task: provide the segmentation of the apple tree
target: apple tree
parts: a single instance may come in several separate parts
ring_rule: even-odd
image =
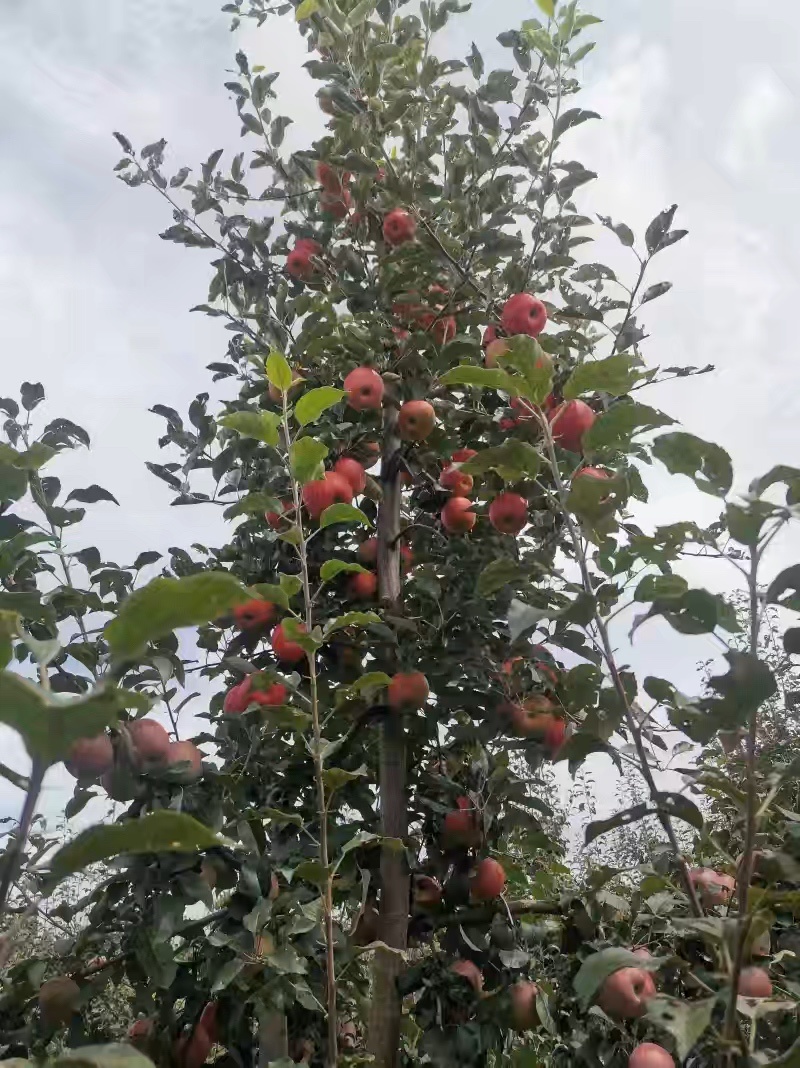
[[[797,566],[773,575],[764,552],[796,514],[800,471],[781,465],[736,496],[729,456],[638,398],[662,381],[710,369],[647,367],[641,309],[671,287],[651,272],[684,234],[669,207],[637,238],[625,223],[598,217],[631,253],[628,281],[588,255],[596,221],[581,211],[593,173],[569,157],[570,130],[599,116],[572,103],[593,17],[572,4],[540,0],[541,16],[499,36],[508,68],[488,71],[475,44],[465,58],[440,59],[437,35],[468,6],[453,0],[423,3],[241,0],[225,5],[235,20],[292,18],[305,38],[327,132],[305,150],[286,152],[275,76],[238,53],[230,91],[249,151],[168,174],[164,140],[137,149],[121,134],[120,178],[164,197],[173,217],[162,238],[211,252],[212,278],[203,311],[230,333],[225,355],[208,370],[231,390],[218,409],[200,392],[184,417],[162,404],[164,462],[148,464],[182,507],[222,507],[230,529],[225,545],[172,550],[168,563],[148,554],[126,569],[88,557],[89,591],[68,583],[70,612],[40,620],[10,606],[7,649],[38,665],[39,684],[5,671],[2,720],[22,731],[34,765],[22,819],[4,859],[7,892],[23,871],[46,899],[64,877],[102,860],[114,865],[69,911],[86,922],[60,962],[23,962],[3,993],[5,1045],[35,1054],[66,1026],[73,1045],[87,1041],[81,1009],[99,983],[124,979],[133,988],[131,1042],[159,1064],[304,1062],[329,1065],[370,1055],[377,1064],[600,1063],[660,1068],[691,1056],[693,1064],[775,1062],[796,1042],[794,961],[781,955],[756,966],[755,937],[792,921],[796,904],[797,814],[775,802],[795,766],[760,765],[759,711],[777,685],[758,648],[767,606],[797,612]],[[585,828],[585,842],[646,819],[656,828],[653,854],[637,873],[598,868],[582,886],[572,878],[553,804],[553,762],[575,769],[598,752],[641,779],[646,800]],[[634,631],[657,617],[684,635],[715,634],[728,667],[698,699],[680,693],[668,679],[637,676],[618,656],[617,613],[639,603]],[[66,756],[77,778],[73,815],[100,781],[103,793],[129,807],[115,822],[89,827],[34,869],[21,861],[44,767]],[[690,521],[647,527],[648,472],[657,464],[722,502],[721,519],[707,530]],[[682,577],[685,553],[736,569],[748,596],[746,643],[731,603]],[[697,747],[682,790],[664,787],[657,760],[674,728]],[[12,441],[3,461],[18,496],[42,493],[31,463]],[[720,737],[740,736],[743,781],[728,781],[716,755]],[[729,806],[725,839],[704,816],[701,793],[723,794]],[[183,738],[177,713],[200,696],[203,730]],[[29,590],[48,583],[30,543],[22,576]],[[74,676],[69,704],[47,694],[62,671]],[[80,622],[81,642],[62,645],[67,614]],[[174,631],[195,626],[196,650],[188,655]],[[35,991],[44,976],[61,986],[50,998]],[[139,568],[160,563],[162,575],[140,583]]]

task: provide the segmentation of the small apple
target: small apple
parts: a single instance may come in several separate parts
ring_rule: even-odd
[[[316,168],[316,173],[317,179],[325,192],[332,193],[340,193],[349,183],[352,175],[346,171],[341,171],[323,161],[318,161]]]
[[[38,998],[38,1004],[42,1020],[48,1028],[53,1028],[66,1025],[71,1021],[73,1014],[77,1008],[80,996],[80,989],[77,983],[71,978],[67,976],[58,976],[44,982],[39,989]]]
[[[360,544],[357,553],[358,557],[361,563],[368,565],[375,565],[377,561],[378,545],[378,541],[376,537],[370,537]]]
[[[380,375],[371,367],[361,366],[348,373],[344,380],[344,388],[347,394],[347,401],[348,405],[358,411],[373,409],[380,409],[384,393],[384,382]]]
[[[471,501],[463,497],[451,497],[442,510],[441,515],[442,524],[448,533],[465,533],[471,531],[475,525],[477,518],[476,513],[472,510],[474,506]]]
[[[401,545],[399,550],[400,552],[400,564],[402,573],[407,574],[411,569],[414,562],[413,553],[410,547],[406,545]]]
[[[141,1052],[146,1052],[148,1046],[153,1037],[155,1030],[155,1026],[153,1020],[149,1018],[138,1018],[129,1028],[127,1034],[127,1041]]]
[[[335,462],[333,469],[335,472],[343,477],[350,483],[354,495],[358,496],[363,492],[366,485],[366,474],[363,466],[356,460],[350,457],[342,457]]]
[[[628,1063],[628,1068],[675,1068],[675,1062],[672,1056],[660,1045],[653,1043],[641,1043],[632,1050]]]
[[[505,491],[492,501],[489,508],[489,519],[493,527],[498,531],[505,534],[516,535],[525,527],[528,521],[527,510],[527,503],[524,498],[517,494]]]
[[[113,766],[114,756],[113,746],[109,737],[104,733],[92,738],[80,739],[74,743],[70,748],[68,756],[64,762],[68,772],[76,778],[96,778],[103,775]]]
[[[416,221],[410,213],[403,209],[394,209],[386,215],[383,225],[383,235],[386,242],[393,247],[406,243],[414,238],[416,230]]]
[[[317,519],[327,508],[336,503],[351,503],[353,495],[353,490],[350,482],[340,474],[334,471],[327,471],[321,479],[311,481],[305,484],[302,491],[303,502],[312,518]]]
[[[445,844],[449,847],[461,847],[468,848],[480,844],[481,836],[477,810],[469,797],[463,796],[456,799],[456,808],[446,814],[443,823],[443,837]]]
[[[451,464],[444,468],[439,480],[440,485],[454,496],[459,497],[464,497],[472,490],[473,484],[473,479],[471,475],[461,471],[459,467]]]
[[[203,754],[191,741],[174,741],[170,743],[167,759],[168,766],[178,768],[183,781],[193,781],[201,777]]]
[[[347,593],[350,598],[356,600],[370,600],[376,595],[378,588],[378,580],[376,575],[372,572],[363,572],[350,575],[347,587]]]
[[[422,874],[415,874],[412,881],[413,895],[413,904],[416,909],[429,910],[436,908],[441,904],[443,893],[442,886],[438,880],[430,876]]]
[[[539,991],[535,982],[520,980],[513,985],[509,991],[513,1024],[517,1031],[529,1030],[537,1026],[539,1022],[536,1001]]]
[[[190,1035],[183,1035],[175,1043],[173,1052],[179,1068],[202,1068],[210,1054],[213,1043],[211,1038],[203,1027],[198,1024]]]
[[[501,317],[501,325],[504,331],[511,335],[525,334],[535,338],[541,333],[547,323],[547,312],[545,306],[540,300],[528,293],[518,293],[508,299],[503,307]]]
[[[466,463],[478,455],[476,450],[469,448],[462,448],[455,451],[452,455],[451,459],[453,463]]]
[[[424,440],[431,432],[435,423],[435,413],[431,404],[423,400],[412,400],[402,404],[398,417],[398,428],[400,437],[404,440],[416,442]]]
[[[355,1022],[351,1020],[344,1020],[339,1023],[338,1031],[339,1047],[344,1051],[352,1051],[356,1047],[358,1040],[358,1030]]]
[[[767,998],[772,996],[773,987],[767,971],[759,967],[751,966],[742,969],[739,979],[738,990],[739,996],[750,998]]]
[[[507,339],[497,339],[489,343],[485,348],[484,363],[487,368],[496,368],[498,364],[498,358],[506,353],[509,347]]]
[[[484,350],[488,348],[488,346],[498,339],[499,335],[497,325],[490,325],[485,328],[481,343]]]
[[[234,607],[233,612],[234,623],[242,632],[259,632],[275,621],[276,611],[274,604],[265,600],[256,598]]]
[[[167,760],[170,744],[169,734],[161,724],[154,720],[146,718],[131,722],[127,726],[128,732],[137,764],[144,765],[162,763]]]
[[[296,663],[306,658],[306,653],[301,645],[288,639],[285,634],[283,624],[278,624],[274,629],[271,636],[271,642],[274,653],[278,660],[287,663]],[[302,633],[307,628],[302,624],[298,624],[298,628]]]
[[[500,419],[498,425],[499,429],[506,431],[511,430],[518,425],[518,420],[514,418],[505,417]]]
[[[569,451],[578,453],[582,451],[582,444],[584,435],[592,426],[596,418],[594,411],[584,402],[579,400],[571,400],[561,404],[550,413],[549,417],[553,438],[556,444]]]
[[[453,963],[450,968],[451,972],[465,979],[472,986],[476,993],[480,993],[483,988],[483,977],[479,968],[471,961],[463,959]]]
[[[647,1010],[647,1003],[656,993],[656,987],[650,972],[640,968],[631,967],[619,969],[606,978],[601,987],[596,1001],[604,1012],[613,1019],[634,1019],[643,1016]]]
[[[428,700],[429,692],[429,686],[425,675],[419,671],[410,673],[398,673],[393,676],[387,690],[387,701],[390,708],[395,711],[409,711],[422,709]]]
[[[608,472],[600,468],[587,466],[580,469],[573,477],[573,482],[580,478],[586,478],[597,481],[604,480],[608,480],[612,477]]]
[[[503,867],[494,858],[485,858],[478,863],[472,875],[470,886],[471,898],[480,901],[488,901],[500,896],[505,886],[506,878]]]
[[[308,281],[318,273],[318,266],[314,261],[322,257],[323,253],[322,246],[315,241],[308,239],[301,239],[295,242],[294,248],[289,252],[286,262],[287,273],[297,280]]]

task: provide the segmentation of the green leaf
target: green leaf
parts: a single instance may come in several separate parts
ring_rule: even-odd
[[[520,382],[518,378],[513,379],[522,395],[536,405],[542,404],[552,389],[552,363],[546,356],[538,341],[524,335],[517,335],[509,339],[507,351],[497,358],[501,365],[509,364],[521,373],[525,383]]]
[[[0,675],[0,722],[10,726],[20,734],[29,755],[49,766],[66,757],[71,745],[79,739],[93,737],[117,722],[119,713],[124,707],[123,692],[112,687],[99,689],[80,699],[58,698],[31,681],[11,672],[2,671]]]
[[[691,1001],[660,995],[648,1001],[646,1019],[670,1033],[674,1040],[679,1063],[683,1062],[709,1026],[717,999],[713,997]]]
[[[304,484],[319,476],[323,462],[328,453],[328,447],[312,437],[301,437],[292,443],[290,450],[290,465],[292,473],[299,483]]]
[[[328,768],[323,771],[323,779],[326,790],[329,794],[333,793],[347,784],[368,775],[367,768],[363,765],[354,771],[350,771],[345,769],[336,767]]]
[[[222,416],[218,421],[220,425],[237,432],[242,436],[252,438],[272,446],[277,446],[279,442],[278,428],[281,420],[277,414],[270,412],[238,411]]]
[[[296,575],[291,575],[282,574],[278,575],[280,588],[285,592],[286,596],[290,599],[297,595],[302,589],[302,581],[300,577]]]
[[[282,623],[285,634],[288,640],[300,645],[306,652],[313,654],[319,647],[322,642],[318,640],[319,628],[314,628],[311,634],[301,628],[301,624],[299,620],[291,618],[285,618]]]
[[[685,579],[678,575],[671,574],[665,575],[655,575],[651,574],[644,577],[639,583],[634,594],[634,600],[638,602],[649,602],[660,600],[680,599],[688,589],[688,584]]]
[[[800,611],[800,563],[784,569],[771,583],[766,594],[767,604],[777,604],[795,611]]]
[[[599,416],[584,436],[583,443],[585,448],[596,450],[606,448],[624,448],[629,444],[633,436],[637,433],[673,423],[673,419],[651,407],[628,400],[615,403]]]
[[[376,691],[389,685],[391,681],[390,676],[384,672],[374,671],[365,674],[353,683],[349,688],[357,693],[363,693],[371,691]]]
[[[273,808],[267,807],[259,811],[259,816],[265,819],[281,824],[290,824],[302,827],[306,821],[306,817],[300,813],[289,813]]]
[[[295,17],[298,22],[309,18],[320,9],[320,0],[302,0],[295,12]]]
[[[264,600],[274,604],[285,609],[289,609],[289,598],[285,590],[279,586],[273,584],[261,583],[256,583],[249,587],[253,594]]]
[[[378,623],[381,621],[380,617],[377,613],[369,611],[364,612],[358,611],[352,611],[344,614],[331,621],[326,627],[324,631],[324,639],[327,640],[329,636],[338,630],[345,629],[351,626],[366,626],[373,623]]]
[[[658,792],[653,796],[659,810],[672,818],[676,818],[688,823],[698,831],[703,831],[704,821],[701,811],[689,798],[682,794],[671,792]]]
[[[225,510],[223,514],[224,518],[229,519],[234,518],[239,515],[255,515],[273,511],[280,515],[283,511],[283,505],[277,498],[262,492],[254,492],[247,495]]]
[[[772,506],[768,502],[756,500],[748,502],[744,507],[728,502],[725,511],[727,525],[731,538],[744,545],[751,547],[757,545],[763,525],[773,510]]]
[[[604,359],[582,363],[573,371],[563,388],[563,397],[568,400],[577,398],[584,394],[600,391],[615,396],[622,396],[628,393],[643,375],[638,369],[642,364],[641,359],[633,354],[619,353]]]
[[[477,583],[477,591],[480,596],[487,597],[495,593],[506,585],[519,582],[527,577],[527,571],[516,561],[510,558],[504,557],[496,560],[487,565],[480,573]]]
[[[97,484],[93,484],[86,488],[73,490],[67,497],[65,503],[74,500],[80,503],[92,504],[101,501],[108,501],[119,506],[119,502],[114,495]]]
[[[335,578],[342,573],[366,573],[368,570],[358,563],[344,561],[335,559],[324,561],[320,570],[320,577],[323,582],[328,582]]]
[[[707,442],[693,435],[683,432],[675,432],[659,436],[653,444],[652,453],[674,474],[678,473],[686,475],[692,479],[700,490],[715,496],[725,496],[731,488],[733,477],[731,460],[726,451],[716,444]]]
[[[127,1043],[88,1046],[87,1045],[72,1049],[64,1049],[54,1059],[47,1061],[49,1068],[153,1068],[153,1062],[146,1056]],[[10,1060],[4,1063],[11,1066],[14,1062]]]
[[[645,802],[641,802],[607,818],[590,822],[585,828],[584,845],[587,846],[598,837],[610,831],[621,827],[625,827],[655,813],[655,809]]]
[[[460,365],[453,368],[440,377],[440,382],[445,385],[464,385],[499,390],[514,396],[519,395],[521,382],[506,372],[499,369],[478,367],[473,365]]]
[[[302,879],[305,881],[310,882],[321,887],[326,884],[330,871],[318,859],[310,859],[302,862],[294,869],[293,875],[293,879]]]
[[[5,668],[12,658],[13,652],[13,644],[12,640],[18,633],[19,621],[19,617],[17,613],[0,609],[0,669]]]
[[[583,123],[588,120],[602,118],[598,113],[578,108],[573,108],[562,112],[554,126],[553,136],[553,140],[559,139],[566,131]]]
[[[350,28],[355,28],[362,24],[373,12],[376,6],[376,0],[360,0],[347,16],[347,23]]]
[[[330,506],[322,512],[320,519],[320,527],[324,528],[335,524],[344,523],[351,524],[356,523],[368,527],[373,526],[370,520],[358,507],[348,504],[338,503]]]
[[[556,0],[536,0],[537,5],[549,19],[555,17],[556,4]]]
[[[787,487],[786,503],[790,505],[800,503],[800,469],[783,465],[779,465],[772,468],[768,473],[752,482],[749,488],[751,494],[761,496],[768,488],[777,483],[784,483]]]
[[[273,349],[269,354],[266,361],[266,371],[269,382],[284,394],[291,388],[293,379],[292,372],[287,360],[282,353]]]
[[[110,825],[98,825],[88,828],[56,852],[49,864],[49,871],[54,878],[59,880],[94,863],[126,854],[161,853],[168,852],[192,853],[220,846],[220,841],[210,829],[189,815],[168,810],[161,810],[141,817]]]
[[[313,389],[304,394],[296,403],[294,409],[294,416],[299,425],[304,426],[317,420],[322,413],[340,402],[345,395],[345,390],[327,386]]]
[[[211,993],[217,993],[227,988],[245,967],[248,962],[242,957],[236,957],[227,961],[215,970],[213,982],[211,988]]]
[[[554,614],[552,610],[535,607],[525,603],[515,598],[511,602],[508,610],[507,619],[509,630],[509,635],[511,642],[515,642],[518,638],[539,625],[542,620],[551,618]]]
[[[657,971],[663,960],[655,957],[647,958],[635,956],[632,951],[616,947],[611,947],[590,955],[583,963],[574,978],[572,985],[585,1010],[592,1003],[606,979],[615,972],[623,968],[634,967],[652,971]]]
[[[250,595],[242,584],[226,571],[210,571],[175,579],[158,577],[123,601],[116,618],[105,627],[105,635],[112,653],[117,660],[135,657],[145,650],[149,641],[166,635],[178,628],[198,625],[210,622],[250,599]]]
[[[489,470],[496,470],[504,480],[510,482],[517,481],[522,477],[536,478],[541,467],[542,457],[532,444],[515,439],[510,439],[502,445],[482,450],[468,462],[462,465],[462,470],[470,474],[480,475]]]
[[[4,462],[2,452],[0,452],[0,502],[7,502],[19,500],[26,493],[28,486],[28,477],[25,471]]]
[[[16,462],[17,466],[26,471],[37,471],[42,467],[57,454],[57,450],[41,442],[34,442],[26,451],[20,454]]]

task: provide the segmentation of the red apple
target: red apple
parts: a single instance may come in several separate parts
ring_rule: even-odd
[[[302,492],[303,501],[312,518],[317,519],[327,508],[336,503],[344,503],[348,504],[352,501],[353,491],[351,484],[340,474],[334,471],[329,471],[324,474],[323,478],[306,483]]]
[[[359,559],[363,564],[370,565],[375,565],[377,561],[378,541],[376,537],[370,537],[360,544],[357,553]]]
[[[450,971],[468,981],[476,992],[479,993],[483,990],[483,977],[481,971],[472,961],[466,960],[458,960],[451,965]]]
[[[74,1013],[77,1009],[80,996],[80,989],[77,983],[71,977],[62,975],[45,981],[40,987],[38,993],[38,1003],[42,1021],[50,1028],[67,1025],[71,1020]]]
[[[322,256],[324,250],[317,242],[309,239],[300,239],[295,244],[294,248],[289,252],[286,262],[287,273],[300,281],[309,281],[318,271],[318,267],[314,261]]]
[[[394,675],[388,687],[387,694],[388,706],[395,711],[423,709],[428,699],[429,689],[427,680],[424,674],[419,672],[399,673]]]
[[[675,1068],[675,1062],[672,1056],[660,1045],[653,1043],[641,1043],[634,1048],[629,1057],[628,1068]]]
[[[383,235],[386,242],[392,246],[398,246],[413,239],[416,231],[416,221],[410,213],[403,209],[394,209],[386,215],[383,225]]]
[[[492,501],[489,508],[489,518],[492,525],[497,531],[506,534],[516,535],[524,528],[528,521],[527,510],[527,502],[519,494],[504,492]]]
[[[342,457],[335,462],[333,470],[343,477],[350,483],[354,495],[358,496],[363,492],[366,485],[366,474],[363,466],[356,460],[350,457]]]
[[[612,477],[606,470],[594,467],[588,466],[580,469],[573,477],[573,481],[579,478],[587,478],[593,480],[608,480]]]
[[[351,599],[360,600],[368,600],[373,599],[378,589],[378,578],[373,572],[353,573],[348,580],[347,593]]]
[[[445,489],[451,492],[452,496],[464,497],[472,490],[473,484],[473,480],[472,476],[460,470],[460,468],[454,465],[448,465],[443,471],[440,477],[440,485]]]
[[[405,545],[400,545],[400,560],[401,570],[405,575],[411,570],[414,561],[412,549]]]
[[[352,195],[348,189],[344,188],[338,192],[323,192],[320,196],[319,202],[322,212],[330,215],[339,220],[344,219],[349,213],[352,202]]]
[[[501,326],[506,333],[512,335],[525,334],[535,338],[541,333],[547,323],[547,312],[545,306],[540,300],[528,293],[518,293],[507,300],[503,307],[501,318]]]
[[[446,845],[450,847],[457,846],[468,848],[479,844],[481,839],[478,811],[469,797],[462,796],[456,799],[456,808],[446,814],[443,823],[443,838]]]
[[[554,441],[566,450],[573,452],[581,452],[584,434],[590,429],[596,418],[594,411],[584,402],[579,400],[571,400],[561,404],[550,413],[549,417]]]
[[[453,463],[465,463],[469,461],[473,458],[478,455],[476,450],[469,448],[462,448],[455,451],[452,455],[451,459]]]
[[[128,723],[128,731],[137,764],[145,765],[153,763],[163,763],[168,757],[170,742],[169,735],[165,728],[155,720],[145,718]]]
[[[273,651],[278,660],[287,663],[296,663],[306,658],[306,653],[302,646],[286,637],[283,624],[278,624],[272,632],[271,641]],[[302,624],[298,624],[298,628],[302,633],[307,628]]]
[[[705,907],[710,907],[728,904],[736,888],[736,881],[734,877],[708,868],[694,868],[689,870],[689,877],[698,892]]]
[[[287,689],[283,684],[275,683],[263,690],[255,688],[253,684],[253,676],[248,676],[241,682],[230,689],[226,695],[223,707],[223,711],[227,714],[239,714],[245,712],[251,704],[257,704],[263,706],[279,706],[286,703]]]
[[[398,417],[398,428],[400,437],[404,440],[417,442],[425,439],[433,429],[435,422],[435,413],[431,404],[423,400],[412,400],[402,404]]]
[[[486,346],[485,350],[484,361],[485,366],[489,368],[495,368],[498,364],[498,358],[507,352],[509,347],[507,339],[496,339]]]
[[[506,877],[503,867],[494,858],[485,858],[478,863],[471,877],[470,890],[471,895],[475,900],[482,901],[492,900],[500,895],[505,887]]]
[[[80,739],[70,747],[68,756],[64,763],[68,772],[76,778],[96,778],[106,773],[113,766],[114,758],[113,746],[109,737],[104,733],[92,738]]]
[[[445,505],[441,513],[441,521],[447,533],[465,533],[471,531],[475,525],[477,517],[473,509],[473,503],[466,498],[460,497],[452,497]]]
[[[262,599],[253,599],[241,605],[235,606],[233,610],[234,623],[242,632],[255,632],[263,630],[274,621],[276,610],[272,603]]]
[[[127,1034],[127,1041],[136,1048],[141,1051],[145,1051],[154,1034],[155,1029],[153,1020],[148,1018],[138,1018],[129,1028]]]
[[[438,344],[443,345],[454,337],[457,331],[456,319],[452,316],[442,316],[434,312],[424,312],[418,322],[422,330],[430,332]]]
[[[514,1026],[516,1030],[521,1031],[528,1030],[536,1027],[539,1022],[536,1001],[538,994],[538,987],[534,982],[521,980],[511,987],[509,991]]]
[[[597,1000],[598,1004],[608,1016],[614,1019],[633,1019],[642,1017],[647,1010],[647,1003],[656,993],[656,987],[650,972],[640,968],[631,967],[620,969],[611,974],[602,984]]]
[[[513,418],[505,417],[500,419],[498,425],[501,430],[507,431],[512,429],[518,425],[518,420]]]
[[[361,366],[350,372],[344,379],[344,388],[347,394],[347,401],[348,405],[358,411],[373,409],[380,409],[384,393],[384,384],[380,375],[371,367]]]
[[[486,327],[482,338],[482,347],[484,350],[491,344],[499,338],[498,327],[495,325],[491,325]]]
[[[294,505],[292,500],[286,500],[281,503],[281,512],[271,511],[265,513],[265,518],[268,524],[272,529],[277,530],[281,529],[286,521],[288,523],[288,518],[294,510]]]
[[[176,1042],[173,1050],[176,1062],[180,1068],[202,1068],[210,1054],[213,1043],[206,1030],[198,1025],[190,1036],[186,1035],[181,1036]]]
[[[171,767],[180,767],[181,776],[186,781],[192,781],[198,779],[202,773],[202,753],[191,741],[175,741],[170,743],[167,758],[167,764]]]
[[[340,193],[349,183],[351,175],[348,171],[341,171],[322,161],[318,161],[316,168],[316,172],[317,178],[324,191],[330,193]]]
[[[739,979],[738,990],[739,996],[750,998],[767,998],[772,996],[773,986],[766,970],[760,967],[751,966],[742,969]]]

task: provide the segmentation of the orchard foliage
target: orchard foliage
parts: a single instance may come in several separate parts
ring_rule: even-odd
[[[200,392],[184,417],[160,403],[162,463],[147,463],[181,506],[221,506],[230,525],[226,545],[144,553],[124,567],[71,544],[85,504],[117,502],[97,485],[67,494],[41,471],[60,449],[89,445],[85,432],[64,419],[36,429],[42,386],[23,384],[20,404],[4,399],[6,442],[0,449],[0,720],[20,732],[33,763],[29,777],[2,769],[27,800],[2,858],[1,901],[13,947],[15,915],[30,916],[42,903],[83,926],[57,959],[14,959],[0,994],[0,1042],[9,1056],[42,1056],[62,1037],[73,1047],[106,1041],[85,1010],[106,982],[131,984],[131,1044],[158,1064],[197,1068],[210,1057],[241,1065],[282,1060],[328,1065],[372,1055],[377,1063],[611,1065],[657,1068],[691,1056],[691,1064],[793,1063],[799,978],[792,932],[800,875],[799,815],[785,803],[797,763],[762,759],[759,710],[777,692],[773,666],[758,657],[762,623],[771,604],[781,622],[800,611],[798,564],[775,576],[763,559],[769,543],[797,513],[800,470],[780,465],[737,496],[729,456],[639,398],[659,382],[711,369],[646,367],[642,308],[671,287],[651,277],[653,261],[684,235],[669,207],[637,238],[624,223],[598,217],[631,253],[631,279],[623,280],[587,252],[597,224],[583,209],[593,174],[570,156],[570,130],[599,116],[573,103],[593,18],[571,3],[537,0],[542,15],[498,36],[508,65],[489,72],[475,44],[465,58],[440,58],[438,35],[468,4],[309,0],[297,4],[227,3],[234,20],[292,18],[305,38],[327,132],[301,152],[281,149],[289,118],[278,113],[276,77],[238,53],[232,94],[246,147],[230,161],[216,150],[198,171],[167,172],[164,140],[136,150],[121,133],[120,178],[162,195],[173,212],[164,239],[212,252],[212,279],[203,311],[230,333],[226,354],[208,370],[230,389],[219,409]],[[585,828],[585,842],[648,819],[657,844],[637,871],[600,867],[576,885],[552,805],[554,761],[574,772],[594,753],[641,777],[645,800]],[[729,666],[699,698],[617,661],[617,615],[639,605],[630,635],[657,616],[683,635],[715,634]],[[77,779],[68,818],[98,794],[128,806],[114,821],[86,828],[55,852],[31,830],[44,771],[64,759]],[[719,522],[647,527],[648,483],[668,471],[722,502]],[[682,577],[684,554],[730,564],[747,589],[746,636],[730,602]],[[670,756],[693,750],[681,792],[660,788],[659,762],[669,729],[684,735]],[[81,900],[58,900],[61,880],[89,868]],[[189,740],[179,717],[188,704],[203,727]],[[174,632],[195,627],[191,658]],[[719,760],[720,745],[737,757],[736,777]],[[784,636],[787,659],[798,652],[796,625]],[[101,879],[90,866],[113,862]]]

